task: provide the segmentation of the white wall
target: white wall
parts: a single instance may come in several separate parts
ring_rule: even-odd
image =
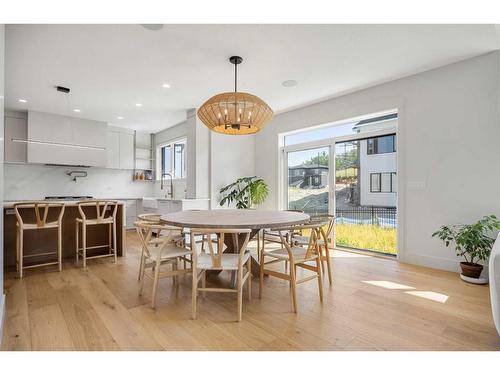
[[[4,154],[4,60],[4,46],[5,26],[0,24],[0,197],[3,196],[3,176],[4,172],[3,168]],[[0,337],[2,337],[4,319],[5,297],[3,291],[3,213],[0,217],[0,294]],[[3,203],[0,198],[0,212],[3,212]]]
[[[220,198],[219,189],[233,182],[238,178],[248,176],[253,176],[255,173],[255,135],[241,136],[227,135],[211,132],[211,172],[211,208],[224,208],[219,205]]]
[[[283,132],[397,108],[399,113],[398,142],[398,217],[401,229],[397,236],[401,261],[458,271],[458,259],[451,250],[430,236],[440,225],[473,221],[486,214],[500,214],[500,174],[497,169],[500,164],[499,84],[499,53],[495,52],[401,79],[278,115],[264,130],[257,134],[255,146],[256,174],[264,178],[270,185],[270,197],[264,207],[278,208],[278,134]]]
[[[137,198],[153,195],[153,183],[132,181],[132,171],[100,168],[94,167],[86,168],[51,166],[31,164],[5,164],[4,191],[4,200],[30,200],[42,199],[46,196],[63,195],[90,195],[97,198]],[[83,170],[89,173],[87,177],[78,179],[76,183],[65,173],[71,170]]]

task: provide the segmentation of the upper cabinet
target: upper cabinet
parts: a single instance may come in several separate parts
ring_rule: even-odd
[[[118,127],[108,126],[107,131],[106,143],[107,157],[107,167],[117,169],[127,169],[131,170],[134,169],[135,132],[132,130]]]
[[[32,163],[38,163],[95,166],[105,167],[107,163],[106,138],[107,124],[103,122],[32,111],[28,111],[27,150],[27,162]]]
[[[27,144],[13,141],[13,139],[27,139],[27,113],[9,111],[5,111],[4,132],[5,143],[4,146],[4,158],[5,162],[25,163],[27,160]]]

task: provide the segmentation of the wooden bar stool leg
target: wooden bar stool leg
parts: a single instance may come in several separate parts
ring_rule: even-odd
[[[19,278],[22,279],[23,277],[23,269],[24,265],[23,261],[24,256],[23,241],[23,231],[21,227],[19,230]]]
[[[82,252],[83,264],[83,268],[86,269],[86,226],[83,222],[82,227]]]
[[[76,222],[76,231],[75,235],[76,241],[76,260],[78,266],[79,260],[79,224],[77,220]]]
[[[259,300],[262,296],[262,293],[264,277],[264,261],[265,257],[264,252],[264,248],[262,248],[260,259],[260,263],[259,282]]]
[[[108,253],[111,254],[112,252],[112,223],[108,224]]]
[[[114,259],[115,264],[117,261],[117,237],[116,226],[116,222],[114,219],[112,226],[113,224],[113,243]]]
[[[58,262],[59,272],[63,271],[62,270],[62,231],[61,224],[63,223],[59,223],[58,230]]]

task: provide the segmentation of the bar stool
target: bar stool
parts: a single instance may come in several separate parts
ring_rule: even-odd
[[[22,278],[24,269],[57,264],[60,272],[62,269],[62,220],[64,213],[64,204],[60,203],[37,202],[27,203],[22,203],[14,204],[14,209],[17,220],[16,225],[16,267],[19,278]],[[40,230],[42,229],[57,229],[57,239],[58,243],[56,251],[24,255],[24,230]],[[46,262],[37,264],[24,265],[24,259],[47,256],[57,254],[57,261]],[[57,218],[56,220],[48,221],[49,211],[51,212],[51,217],[54,217],[53,212]]]
[[[76,218],[76,261],[79,262],[80,255],[83,260],[83,268],[86,268],[87,259],[107,257],[114,257],[115,264],[117,259],[117,245],[116,222],[116,217],[118,201],[96,200],[77,202],[80,218]],[[103,245],[87,246],[87,227],[92,226],[97,226],[100,225],[108,225],[108,243]],[[90,256],[87,256],[87,250],[99,249],[100,248],[108,248],[110,253]],[[80,225],[82,232],[82,248],[79,247],[79,241]],[[95,207],[95,211],[90,209]],[[95,218],[92,213],[95,212]]]

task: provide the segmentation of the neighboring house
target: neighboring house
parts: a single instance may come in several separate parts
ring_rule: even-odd
[[[365,139],[360,141],[359,161],[360,165],[360,205],[365,206],[396,207],[397,193],[397,184],[396,134]],[[387,128],[389,121],[394,122],[395,127],[397,124],[397,115],[390,115],[362,121],[353,128],[359,132],[379,130],[378,129],[383,122],[383,128]]]
[[[319,189],[324,187],[328,185],[328,166],[301,164],[303,165],[294,166],[289,168],[289,186],[293,186],[305,189]]]

